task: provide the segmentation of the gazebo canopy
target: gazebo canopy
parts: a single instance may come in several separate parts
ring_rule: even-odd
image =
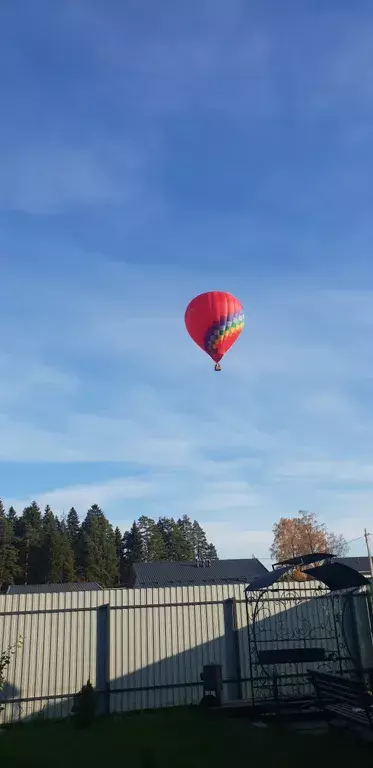
[[[360,573],[354,569],[341,563],[333,561],[334,555],[329,553],[323,553],[319,552],[300,556],[284,561],[275,564],[272,571],[255,578],[248,586],[245,591],[252,592],[267,589],[296,567],[307,566],[324,561],[321,565],[312,567],[304,568],[302,572],[323,583],[332,591],[336,591],[351,588],[357,588],[369,584],[369,581]]]

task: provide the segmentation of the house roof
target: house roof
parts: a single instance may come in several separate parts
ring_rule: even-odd
[[[93,591],[101,590],[102,588],[97,583],[91,582],[78,582],[74,583],[64,583],[42,584],[12,585],[8,587],[7,594],[20,594],[43,593],[51,593]]]
[[[336,561],[343,564],[355,569],[356,570],[363,573],[369,573],[370,575],[370,570],[369,559],[366,555],[361,557],[354,557],[336,558]]]
[[[250,559],[235,559],[210,561],[209,565],[198,565],[194,562],[167,562],[163,561],[146,563],[139,562],[132,565],[135,579],[134,588],[147,588],[156,587],[219,584],[247,583],[268,571],[265,567],[256,557]]]

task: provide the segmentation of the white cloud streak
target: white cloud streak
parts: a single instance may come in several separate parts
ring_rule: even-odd
[[[54,215],[78,209],[105,206],[121,206],[133,211],[135,201],[144,202],[148,193],[145,182],[146,170],[150,164],[150,158],[145,164],[139,148],[124,140],[120,143],[106,143],[103,147],[99,140],[92,141],[90,147],[86,142],[69,146],[66,141],[51,143],[29,143],[15,149],[3,146],[0,151],[2,172],[0,179],[0,208],[22,212],[34,215]]]
[[[75,485],[36,494],[37,501],[42,510],[48,503],[56,514],[61,515],[68,512],[73,505],[82,518],[90,506],[95,503],[103,507],[120,502],[148,497],[151,492],[151,484],[146,480],[129,477],[123,477],[101,483],[95,483],[84,485]],[[7,504],[13,504],[20,511],[35,498],[29,497],[24,499],[7,499]]]
[[[277,470],[278,476],[289,477],[307,478],[319,481],[327,481],[331,483],[342,483],[346,484],[353,483],[363,484],[364,483],[373,484],[373,464],[362,464],[352,461],[335,461],[325,460],[323,461],[300,461],[288,466],[285,465]]]

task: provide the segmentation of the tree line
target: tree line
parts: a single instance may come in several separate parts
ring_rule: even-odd
[[[195,559],[218,559],[214,545],[208,542],[205,532],[197,521],[192,521],[187,515],[177,520],[163,516],[157,521],[142,515],[123,536],[118,527],[114,528],[98,505],[92,505],[81,523],[74,506],[65,517],[59,518],[48,505],[43,512],[35,501],[28,505],[19,516],[13,506],[6,512],[0,499],[0,590],[11,584],[29,584],[86,581],[96,582],[105,588],[127,582],[130,564],[140,561],[191,561]]]
[[[157,521],[142,515],[123,536],[117,526],[115,530],[97,503],[92,505],[81,524],[74,506],[64,518],[58,518],[48,505],[43,513],[35,501],[24,509],[18,516],[13,506],[6,512],[0,499],[0,590],[11,584],[55,583],[79,581],[94,581],[105,587],[128,583],[130,566],[133,562],[166,561],[192,561],[196,559],[218,559],[214,545],[208,542],[205,532],[197,521],[193,521],[187,516],[178,519],[162,517]],[[277,562],[300,555],[313,552],[329,552],[340,557],[347,553],[348,546],[343,536],[330,533],[312,512],[300,511],[296,517],[282,518],[273,526],[273,542],[270,555]]]

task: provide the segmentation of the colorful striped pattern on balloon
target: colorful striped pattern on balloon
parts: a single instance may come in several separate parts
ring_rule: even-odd
[[[218,354],[225,344],[228,339],[232,341],[239,336],[244,326],[244,314],[242,310],[234,314],[222,317],[208,329],[204,339],[205,349],[208,354],[212,356]]]

